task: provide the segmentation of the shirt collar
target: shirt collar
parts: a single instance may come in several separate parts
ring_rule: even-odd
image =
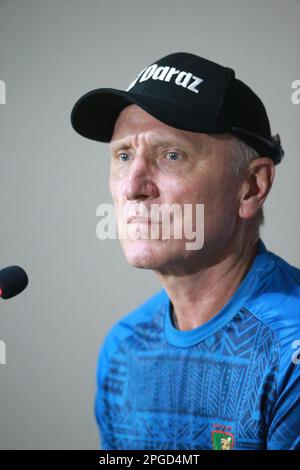
[[[174,327],[171,318],[171,302],[166,292],[165,309],[165,332],[167,341],[175,346],[188,347],[195,345],[209,336],[227,324],[240,310],[245,305],[247,300],[252,296],[258,286],[260,277],[266,270],[271,268],[267,250],[263,242],[260,238],[258,241],[256,255],[247,273],[237,289],[221,310],[208,321],[202,325],[191,330],[182,331]]]

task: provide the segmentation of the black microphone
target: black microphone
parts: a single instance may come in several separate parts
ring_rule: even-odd
[[[4,299],[8,299],[17,295],[23,291],[27,287],[28,283],[28,277],[24,269],[19,266],[10,266],[0,270],[0,297]]]

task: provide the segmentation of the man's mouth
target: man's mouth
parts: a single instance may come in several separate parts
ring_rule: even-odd
[[[127,224],[135,223],[152,225],[153,224],[158,224],[161,222],[155,220],[143,217],[136,216],[132,216],[127,219]]]

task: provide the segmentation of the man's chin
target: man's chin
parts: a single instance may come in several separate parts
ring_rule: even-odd
[[[159,271],[164,269],[173,265],[174,262],[178,264],[179,260],[184,259],[185,250],[182,240],[168,240],[170,239],[163,240],[130,240],[123,241],[122,246],[124,252],[128,263],[132,266],[138,268],[151,269]]]
[[[136,253],[134,254],[126,254],[126,258],[128,263],[132,266],[136,268],[151,269],[156,269],[160,266],[161,262],[161,260],[157,260],[155,256],[148,255],[145,253]]]
[[[152,269],[156,269],[160,267],[164,262],[164,254],[159,250],[157,246],[154,246],[153,242],[144,242],[140,241],[140,242],[129,243],[128,245],[123,247],[127,261],[130,265],[137,268]]]

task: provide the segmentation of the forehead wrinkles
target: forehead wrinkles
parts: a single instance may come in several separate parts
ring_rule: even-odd
[[[121,148],[132,148],[139,149],[139,147],[145,147],[168,146],[181,147],[187,150],[198,152],[202,151],[207,148],[210,143],[209,139],[203,134],[198,134],[185,131],[180,131],[172,133],[169,133],[165,131],[156,129],[152,129],[148,130],[143,130],[139,132],[133,132],[120,137],[121,138],[113,138],[109,144],[110,151],[115,151]]]
[[[138,147],[142,145],[149,144],[148,145],[153,143],[155,138],[155,134],[157,137],[157,133],[154,134],[153,132],[149,131],[142,131],[138,132],[136,131],[131,133],[127,133],[119,138],[118,139],[114,138],[111,142],[111,148],[128,147],[138,148]]]

